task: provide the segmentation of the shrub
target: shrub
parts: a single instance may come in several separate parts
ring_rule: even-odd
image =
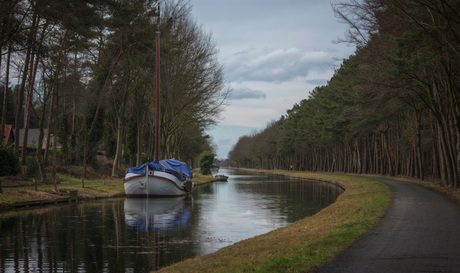
[[[0,143],[0,176],[3,176],[16,175],[19,173],[20,169],[19,159],[11,147],[4,146]]]
[[[211,173],[211,171],[212,169],[218,167],[214,164],[215,160],[215,156],[217,156],[212,152],[208,151],[204,151],[206,152],[201,153],[199,159],[199,163],[200,173],[204,175],[212,174]]]
[[[36,157],[35,158],[35,153],[32,154],[27,156],[26,159],[26,175],[29,177],[35,177],[38,175],[39,171],[39,169]]]

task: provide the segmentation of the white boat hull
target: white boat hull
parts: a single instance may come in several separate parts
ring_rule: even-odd
[[[175,176],[171,174],[165,172],[159,171],[149,171],[149,176],[144,175],[134,174],[130,173],[126,174],[124,182],[125,193],[127,197],[137,197],[160,196],[178,196],[185,195],[191,192],[193,185],[192,181],[181,181]]]

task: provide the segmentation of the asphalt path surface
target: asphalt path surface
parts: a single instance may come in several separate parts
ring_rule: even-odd
[[[411,183],[397,181],[385,178],[372,178],[387,184],[393,193],[390,205],[380,222],[332,261],[319,268],[316,272],[367,272],[460,272],[460,206],[440,194]]]

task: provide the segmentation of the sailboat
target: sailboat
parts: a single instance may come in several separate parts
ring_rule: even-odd
[[[141,197],[164,196],[176,196],[185,195],[192,192],[194,184],[192,181],[192,172],[189,167],[185,163],[175,159],[166,159],[164,160],[158,160],[135,167],[129,168],[126,171],[124,182],[125,193],[127,197]]]
[[[124,182],[125,193],[127,197],[172,196],[176,196],[185,195],[191,193],[194,185],[192,181],[192,172],[186,163],[180,161],[175,159],[171,159],[159,160],[159,121],[160,79],[159,66],[160,56],[159,52],[160,44],[160,6],[158,3],[158,19],[156,37],[156,61],[155,65],[156,75],[155,110],[155,125],[154,148],[154,162],[146,163],[136,167],[128,168],[126,171]]]

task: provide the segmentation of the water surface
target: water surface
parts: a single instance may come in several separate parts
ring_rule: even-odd
[[[0,272],[148,272],[185,259],[214,252],[221,248],[237,242],[290,224],[305,217],[312,215],[335,201],[342,190],[337,186],[322,182],[297,180],[280,176],[256,175],[233,170],[221,170],[220,173],[230,176],[228,182],[218,182],[195,188],[192,196],[173,198],[139,199],[111,199],[54,206],[36,209],[7,212],[0,215]]]

